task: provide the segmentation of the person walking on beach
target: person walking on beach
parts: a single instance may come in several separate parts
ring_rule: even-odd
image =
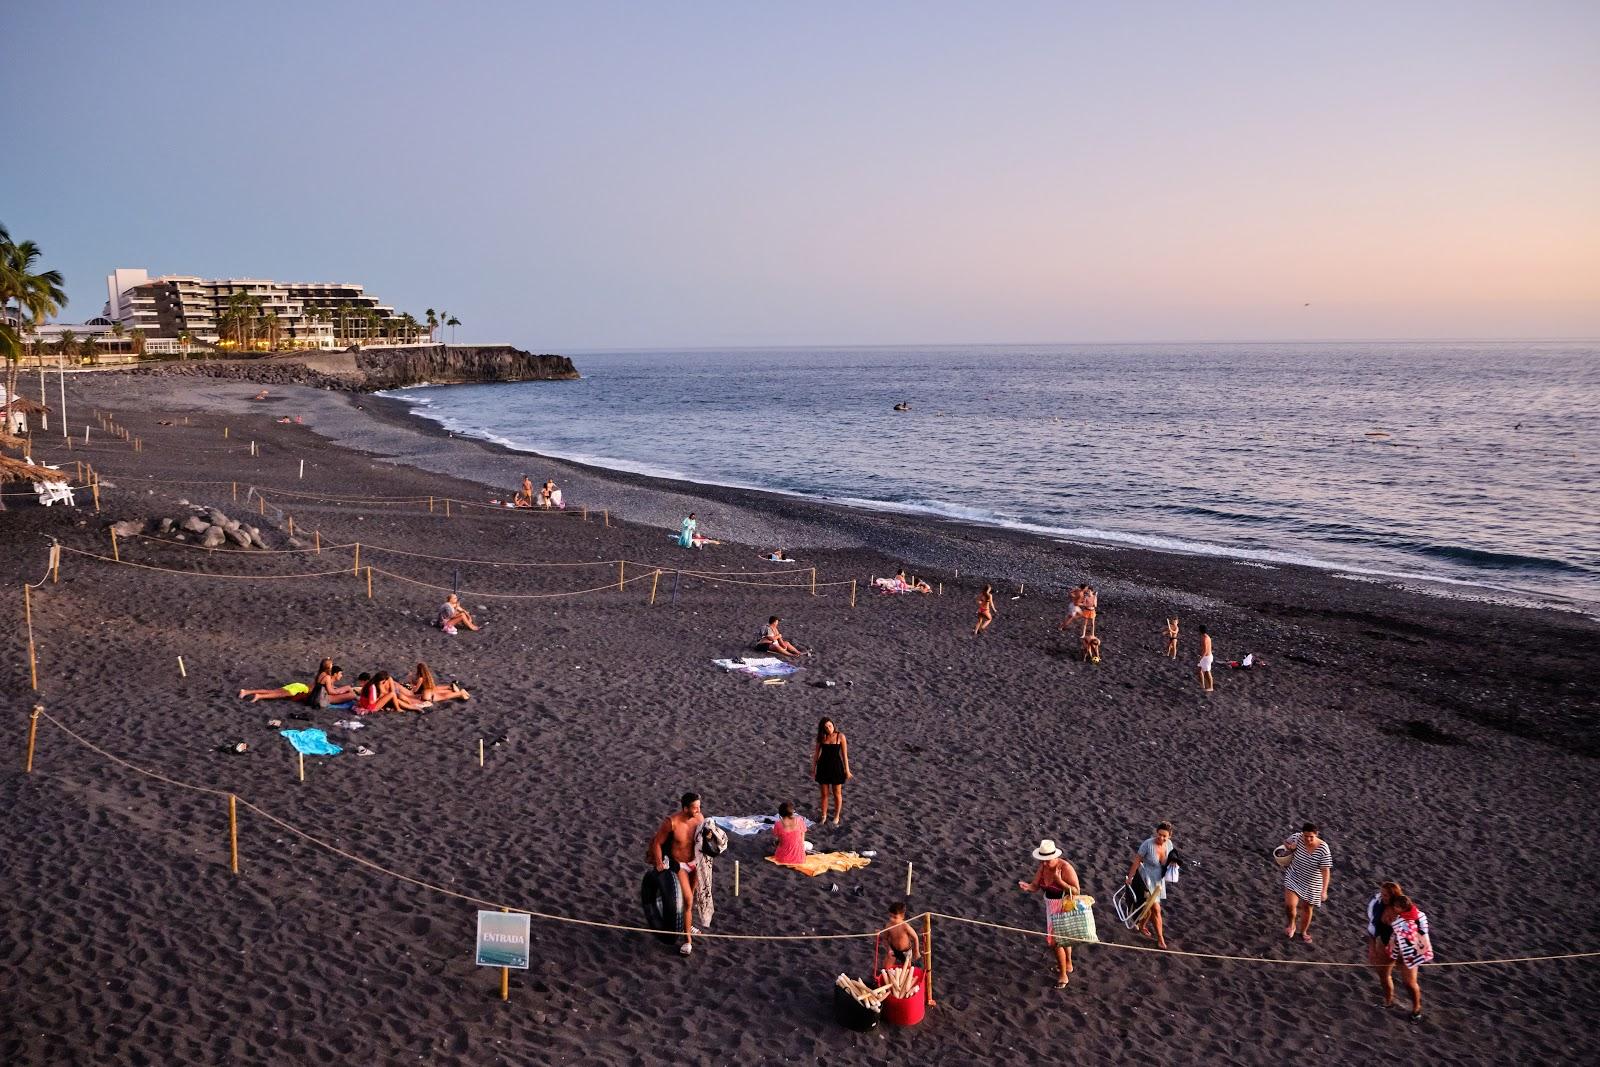
[[[848,742],[846,736],[838,730],[831,718],[823,718],[818,725],[812,760],[812,771],[814,779],[820,788],[820,811],[819,826],[827,823],[831,800],[834,814],[833,825],[838,826],[842,817],[842,787],[853,775],[849,768]]]
[[[1044,895],[1047,941],[1053,951],[1058,967],[1057,989],[1065,988],[1069,983],[1069,976],[1073,970],[1069,937],[1065,937],[1064,923],[1071,896],[1080,891],[1079,880],[1075,870],[1051,839],[1044,839],[1031,855],[1039,864],[1032,882],[1018,882],[1019,889],[1026,893],[1040,892]]]
[[[1166,872],[1172,849],[1172,826],[1165,822],[1157,825],[1151,837],[1142,842],[1134,855],[1124,882],[1131,885],[1136,876],[1142,880],[1145,897],[1148,903],[1137,931],[1147,938],[1153,933],[1158,948],[1166,949],[1161,902],[1166,896]]]
[[[687,792],[680,798],[680,809],[666,817],[650,842],[648,859],[653,869],[661,871],[671,870],[676,873],[683,903],[684,942],[678,951],[684,956],[692,955],[693,918],[698,856],[695,846],[704,817],[701,811],[701,798],[697,793]]]
[[[1313,940],[1309,930],[1315,910],[1326,902],[1331,885],[1332,856],[1330,846],[1320,838],[1319,828],[1314,823],[1305,823],[1301,832],[1292,835],[1282,843],[1291,853],[1291,862],[1285,870],[1283,882],[1285,911],[1288,922],[1283,932],[1291,940],[1297,936],[1307,945]]]
[[[1390,956],[1398,966],[1409,993],[1412,1007],[1410,1018],[1413,1023],[1422,1019],[1422,997],[1419,980],[1419,967],[1434,960],[1427,917],[1404,893],[1397,893],[1389,902],[1385,915],[1391,927]],[[1394,1000],[1391,982],[1386,987],[1386,1005],[1392,1005]]]
[[[1167,658],[1176,659],[1178,654],[1179,630],[1179,617],[1168,617],[1164,631],[1165,645],[1165,654]]]
[[[973,632],[975,637],[979,635],[989,627],[993,620],[995,608],[992,586],[986,585],[977,599],[977,622]]]
[[[1212,640],[1206,628],[1202,625],[1199,629],[1200,641],[1200,657],[1197,663],[1197,673],[1204,692],[1213,692],[1212,668],[1213,664],[1213,651]]]
[[[1383,993],[1385,1007],[1394,1004],[1394,990],[1392,973],[1394,962],[1391,952],[1392,928],[1389,921],[1388,909],[1395,897],[1403,895],[1403,888],[1397,882],[1385,881],[1380,884],[1367,906],[1366,944],[1369,964],[1378,980]]]

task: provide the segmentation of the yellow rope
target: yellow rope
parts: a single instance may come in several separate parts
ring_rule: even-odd
[[[112,564],[166,573],[170,573],[193,577],[236,580],[270,580],[308,578],[350,574],[350,567],[344,567],[336,570],[278,575],[239,575],[219,574],[162,567],[123,560],[119,560],[89,552],[62,546],[62,551]]]
[[[626,578],[624,582],[610,582],[604,585],[579,590],[536,594],[512,594],[475,591],[463,589],[457,590],[452,587],[425,582],[379,568],[373,567],[371,573],[384,575],[407,583],[445,592],[455,592],[464,597],[475,597],[505,599],[539,599],[569,597],[613,589],[652,577],[652,572]]]

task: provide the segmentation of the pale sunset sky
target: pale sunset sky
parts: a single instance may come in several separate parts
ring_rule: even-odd
[[[0,221],[68,276],[68,321],[98,314],[113,266],[171,273],[359,282],[403,311],[445,307],[466,322],[461,340],[506,341],[540,350],[734,345],[1600,336],[1600,2],[632,4],[610,3],[66,3],[13,5],[0,19],[0,84],[6,164],[0,168]]]

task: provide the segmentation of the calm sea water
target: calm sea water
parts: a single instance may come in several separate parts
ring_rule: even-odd
[[[577,357],[583,381],[424,388],[397,393],[455,432],[597,465],[953,517],[1053,534],[1381,574],[1414,575],[1600,604],[1600,344],[1516,343],[993,346],[594,353]]]

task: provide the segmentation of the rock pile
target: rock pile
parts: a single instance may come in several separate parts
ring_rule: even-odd
[[[145,521],[125,520],[112,524],[111,530],[119,539],[149,533],[155,536],[183,541],[195,541],[206,548],[236,547],[242,549],[265,549],[269,547],[259,528],[230,518],[218,509],[189,505],[192,513],[180,519],[161,517]]]

